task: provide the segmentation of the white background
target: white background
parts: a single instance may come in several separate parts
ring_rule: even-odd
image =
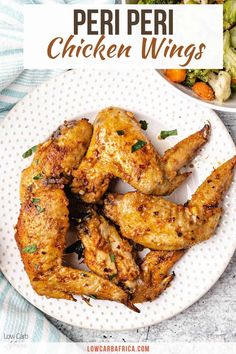
[[[25,14],[24,55],[24,60],[25,68],[32,69],[52,69],[59,68],[64,69],[86,67],[94,67],[112,69],[135,68],[177,68],[186,61],[186,58],[177,58],[175,55],[172,59],[163,57],[163,51],[161,51],[157,59],[149,58],[145,60],[141,58],[141,49],[142,37],[140,34],[140,26],[136,26],[132,36],[127,36],[127,8],[133,8],[132,4],[128,6],[105,5],[101,6],[61,5],[25,5],[24,16]],[[106,9],[114,9],[116,8],[120,10],[120,36],[110,35],[106,37],[105,42],[107,47],[114,43],[118,45],[122,43],[132,46],[129,58],[124,57],[108,59],[103,61],[99,58],[78,56],[61,58],[51,59],[47,56],[47,47],[51,40],[56,37],[63,37],[65,42],[69,35],[73,34],[74,17],[73,10],[78,8],[89,9],[101,8]],[[193,59],[186,68],[222,68],[223,64],[223,52],[222,5],[204,5],[200,6],[196,5],[182,6],[175,5],[169,6],[165,6],[158,5],[158,8],[162,8],[166,9],[170,8],[174,8],[174,35],[169,37],[178,45],[182,45],[186,46],[192,43],[199,44],[203,42],[207,45],[202,57],[199,61]],[[74,37],[73,44],[79,45],[82,37],[86,43],[96,44],[101,35],[87,35],[87,26],[85,25],[80,27],[79,35]],[[155,6],[135,6],[135,9],[150,8]],[[158,43],[162,38],[161,34],[158,38]],[[153,18],[150,14],[150,18],[153,24]],[[64,47],[60,45],[60,50]]]

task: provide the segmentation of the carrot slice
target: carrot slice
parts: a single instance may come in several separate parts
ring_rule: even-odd
[[[172,81],[178,83],[180,83],[184,81],[186,77],[186,69],[168,69],[166,70],[165,71],[165,75]]]
[[[203,82],[198,82],[194,84],[192,88],[195,93],[202,98],[209,101],[214,100],[215,96],[213,89],[210,86]]]

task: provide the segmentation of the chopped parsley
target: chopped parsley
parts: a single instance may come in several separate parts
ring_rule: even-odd
[[[116,275],[117,274],[112,274],[108,276],[109,280],[112,281],[112,280]]]
[[[45,211],[45,208],[43,208],[39,205],[37,205],[35,206],[39,214],[40,213],[41,213]]]
[[[32,201],[33,204],[38,204],[40,201],[40,199],[38,198],[33,198]]]
[[[37,251],[37,247],[34,243],[33,245],[29,245],[25,247],[24,247],[22,251],[24,252],[22,253],[29,253],[31,254]]]
[[[125,133],[124,130],[118,130],[116,131],[119,136],[125,135],[123,134]]]
[[[40,173],[32,178],[35,180],[38,180],[42,178],[42,174]]]
[[[112,263],[116,262],[115,261],[115,255],[114,254],[110,254],[110,258]]]
[[[147,143],[147,142],[140,140],[139,140],[133,145],[132,145],[131,149],[132,153],[144,147]]]
[[[41,213],[45,211],[45,208],[43,208],[39,205],[37,204],[41,201],[40,200],[39,198],[34,198],[30,201],[35,205],[35,207],[39,214],[40,213]]]
[[[141,126],[141,129],[146,130],[147,130],[148,126],[148,123],[144,120],[140,120],[139,122]]]
[[[161,139],[165,139],[170,136],[173,136],[178,135],[177,129],[172,130],[166,131],[161,131],[159,137]]]
[[[23,153],[22,157],[25,158],[27,158],[33,154],[37,149],[37,145],[32,147],[31,148],[24,153]]]

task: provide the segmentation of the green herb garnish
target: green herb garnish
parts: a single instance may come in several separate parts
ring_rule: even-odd
[[[37,264],[36,265],[35,263],[34,268],[36,271],[39,267],[39,265]]]
[[[132,147],[131,149],[132,153],[144,147],[147,143],[147,142],[140,140],[138,140]]]
[[[139,122],[141,126],[141,129],[146,130],[147,130],[148,126],[148,123],[144,120],[140,120]]]
[[[116,131],[119,136],[125,135],[124,134],[124,130],[118,130]]]
[[[160,134],[160,139],[165,139],[170,136],[173,136],[178,135],[177,129],[173,129],[175,130],[163,131],[161,131]]]
[[[33,245],[29,245],[25,247],[24,247],[22,251],[24,252],[22,253],[30,253],[30,254],[35,252],[37,251],[37,247],[34,243]]]
[[[40,173],[32,178],[35,180],[38,180],[42,178],[42,174]]]
[[[24,153],[23,153],[22,157],[25,158],[27,158],[33,154],[37,149],[37,145],[32,147],[31,148]]]
[[[33,204],[38,204],[40,201],[40,199],[38,198],[33,198],[32,201]]]
[[[116,262],[115,261],[115,255],[114,254],[110,254],[110,258],[112,263]]]
[[[43,208],[39,205],[37,205],[35,206],[38,212],[41,213],[45,211],[45,208]]]
[[[45,208],[43,208],[39,205],[37,204],[41,201],[40,200],[39,198],[34,198],[33,197],[32,202],[35,206],[35,207],[39,214],[40,213],[41,213],[45,211]]]
[[[112,280],[116,275],[117,274],[112,274],[108,276],[109,280],[112,281]]]
[[[87,296],[89,296],[89,297],[93,299],[97,299],[98,298],[94,295],[92,294]]]

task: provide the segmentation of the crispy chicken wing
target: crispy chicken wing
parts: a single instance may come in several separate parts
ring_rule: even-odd
[[[61,127],[51,139],[38,147],[37,152],[30,167],[23,172],[21,182],[21,196],[22,204],[16,228],[16,239],[24,264],[27,273],[34,289],[38,294],[50,297],[74,300],[73,295],[93,295],[100,299],[104,299],[118,301],[136,310],[128,299],[128,295],[120,288],[109,281],[89,272],[62,266],[62,257],[65,244],[65,237],[69,226],[68,207],[68,201],[63,189],[73,169],[78,166],[89,145],[92,129],[88,121],[83,120]],[[42,177],[35,179],[38,174]]]
[[[146,255],[141,264],[141,275],[137,282],[136,289],[132,297],[132,301],[135,303],[141,303],[147,301],[151,301],[155,299],[169,286],[175,275],[174,273],[169,274],[169,271],[173,266],[183,255],[185,251],[179,250],[181,251],[151,251]]]
[[[17,227],[16,240],[18,244],[24,264],[32,285],[37,294],[73,300],[73,294],[84,295],[93,295],[99,298],[123,302],[127,304],[127,294],[121,289],[114,284],[92,273],[62,266],[62,256],[65,245],[65,236],[69,226],[68,213],[68,202],[63,190],[55,188],[46,188],[39,189],[34,193],[28,195],[22,205]],[[37,204],[33,201],[37,200]]]
[[[94,130],[90,146],[85,157],[78,169],[73,171],[73,177],[72,190],[80,195],[85,202],[92,203],[98,202],[106,191],[112,178],[117,176],[131,185],[136,189],[145,194],[149,194],[164,195],[169,194],[185,180],[189,173],[180,174],[179,170],[194,157],[198,149],[207,141],[209,134],[209,125],[205,125],[203,129],[177,144],[174,148],[168,150],[162,159],[155,150],[152,144],[144,134],[141,129],[140,125],[132,113],[123,110],[118,108],[108,108],[101,111],[98,115],[94,124]]]
[[[129,242],[121,237],[114,226],[109,223],[103,216],[99,215],[94,211],[91,211],[91,213],[79,227],[79,235],[84,247],[84,261],[91,270],[102,277],[122,286],[127,292],[133,293],[136,285],[135,281],[139,275],[139,269],[134,260],[132,247]]]
[[[158,250],[173,250],[184,249],[210,238],[218,225],[222,212],[219,204],[230,185],[233,176],[233,172],[236,162],[236,155],[214,171],[196,191],[188,205],[177,205],[160,197],[147,195],[136,192],[128,193],[124,195],[114,194],[110,194],[105,201],[105,215],[119,225],[123,236],[151,249]]]
[[[24,170],[21,175],[20,192],[21,201],[23,201],[25,193],[36,189],[46,185],[52,185],[54,184],[63,186],[64,184],[68,183],[68,179],[72,172],[73,168],[77,168],[86,152],[91,139],[93,128],[86,118],[78,121],[77,120],[67,121],[57,129],[47,141],[37,146],[33,161],[29,167]]]

